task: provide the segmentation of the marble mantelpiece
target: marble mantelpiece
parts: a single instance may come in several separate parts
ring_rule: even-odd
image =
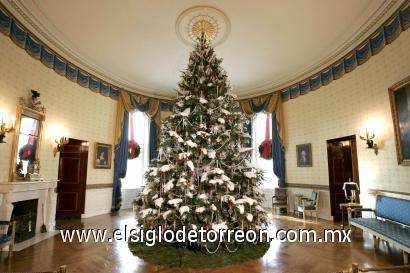
[[[40,229],[44,222],[48,231],[55,231],[56,197],[55,189],[56,189],[58,180],[45,180],[43,181],[21,181],[0,183],[0,220],[5,220],[10,221],[13,209],[13,203],[33,199],[38,199],[36,229],[36,233],[40,233]]]

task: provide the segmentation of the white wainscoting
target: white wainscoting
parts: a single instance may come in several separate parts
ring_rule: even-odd
[[[332,220],[330,213],[330,201],[329,192],[326,190],[320,190],[319,211],[319,218],[330,220]],[[136,189],[122,189],[122,198],[123,200],[121,209],[128,209],[132,208],[132,203],[135,198],[142,190],[142,188]],[[293,213],[294,206],[295,200],[295,194],[302,194],[310,197],[312,191],[311,189],[295,188],[286,188],[288,189],[290,208],[290,212]],[[272,205],[272,197],[274,194],[274,189],[262,189],[265,197],[262,207],[270,209]]]
[[[121,209],[128,209],[132,208],[132,204],[137,195],[142,191],[142,186],[141,188],[133,189],[122,189],[122,205]]]
[[[263,188],[262,190],[264,195],[264,201],[262,205],[265,208],[269,208],[267,209],[271,210],[272,204],[272,197],[274,194],[274,189]]]
[[[328,190],[316,190],[319,191],[319,203],[318,218],[319,218],[327,220],[333,220],[333,217],[331,215],[330,196]],[[290,212],[293,213],[295,206],[295,195],[300,194],[310,197],[312,192],[312,189],[299,188],[288,187],[287,190],[289,198],[290,208]]]
[[[82,216],[82,218],[87,218],[103,214],[111,213],[112,193],[112,188],[96,188],[94,189],[86,189],[85,208],[85,212]]]

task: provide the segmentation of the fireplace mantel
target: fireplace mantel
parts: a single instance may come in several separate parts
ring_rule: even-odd
[[[33,181],[21,181],[0,183],[0,220],[10,220],[13,209],[13,203],[16,202],[34,199],[38,199],[36,233],[40,233],[40,228],[44,223],[48,231],[53,231],[55,228],[56,200],[56,195],[55,191],[58,181],[54,179],[55,180]]]
[[[43,181],[20,181],[10,182],[0,183],[0,193],[19,192],[38,190],[53,188],[56,188],[58,180],[47,180]]]

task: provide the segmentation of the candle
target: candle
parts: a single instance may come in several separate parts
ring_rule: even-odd
[[[12,125],[11,123],[11,128],[14,128],[15,126],[16,117],[13,115],[11,121]]]
[[[4,124],[7,128],[8,122],[8,117],[7,113],[3,113],[2,120],[2,124]]]

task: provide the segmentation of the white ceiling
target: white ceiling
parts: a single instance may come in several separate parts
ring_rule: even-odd
[[[29,20],[33,32],[54,43],[51,47],[58,50],[79,66],[103,75],[113,83],[137,92],[162,97],[174,97],[180,73],[186,66],[191,48],[179,40],[175,31],[175,23],[179,15],[188,8],[198,5],[212,6],[224,12],[231,22],[231,33],[222,44],[216,47],[217,56],[224,58],[223,65],[228,74],[235,93],[243,97],[264,93],[280,88],[330,63],[357,44],[388,15],[400,1],[366,0],[294,0],[290,1],[276,0],[175,0],[171,1],[159,0],[42,0],[8,1],[21,9],[20,14],[24,13]]]

